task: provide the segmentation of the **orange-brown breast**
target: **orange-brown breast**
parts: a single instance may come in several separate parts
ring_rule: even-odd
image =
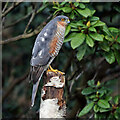
[[[58,42],[58,38],[55,36],[51,42],[50,45],[50,50],[49,51],[50,55],[55,53],[56,43]]]
[[[58,22],[57,27],[56,35],[54,36],[50,44],[50,50],[49,51],[50,55],[55,55],[56,53],[57,51],[58,53],[58,49],[56,52],[57,43],[61,45],[59,47],[59,49],[62,44],[59,43],[62,43],[60,41],[62,40],[63,34],[60,33],[64,32],[65,26],[65,22],[60,22],[62,21]],[[58,33],[59,33],[59,34],[58,35]]]
[[[66,24],[66,22],[60,21],[59,21],[58,22],[58,26],[59,24],[62,25],[64,28]]]

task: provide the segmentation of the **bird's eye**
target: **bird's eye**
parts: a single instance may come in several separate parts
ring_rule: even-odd
[[[63,19],[62,17],[61,21],[65,21],[64,17]]]

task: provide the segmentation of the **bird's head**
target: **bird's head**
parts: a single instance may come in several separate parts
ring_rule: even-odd
[[[54,19],[58,20],[56,21],[62,25],[68,25],[66,24],[70,23],[70,21],[68,17],[63,15],[59,15],[61,16],[58,16]]]

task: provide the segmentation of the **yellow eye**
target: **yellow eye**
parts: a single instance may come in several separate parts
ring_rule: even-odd
[[[65,21],[64,17],[63,19],[62,17],[61,21]]]

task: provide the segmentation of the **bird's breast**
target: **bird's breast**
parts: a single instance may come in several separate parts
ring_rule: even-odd
[[[65,30],[65,27],[60,25],[59,23],[57,26],[57,28],[56,32],[50,44],[50,48],[49,52],[51,56],[57,56],[61,47],[63,43]]]

